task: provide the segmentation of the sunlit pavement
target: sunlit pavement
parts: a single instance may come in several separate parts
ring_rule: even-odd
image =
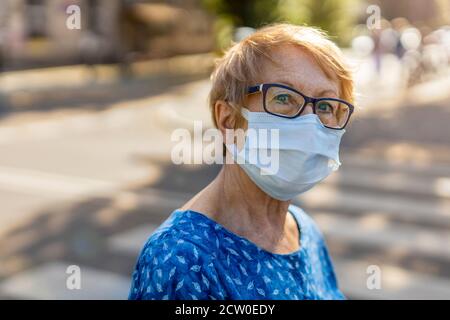
[[[97,298],[123,299],[127,296],[130,275],[140,248],[147,237],[171,212],[204,186],[215,176],[219,167],[198,165],[176,166],[170,160],[171,143],[170,134],[177,128],[192,128],[193,120],[202,120],[206,128],[210,122],[206,99],[209,87],[206,79],[176,86],[172,84],[147,96],[145,83],[117,89],[131,92],[126,98],[111,102],[106,88],[91,104],[78,100],[79,107],[49,108],[44,112],[32,111],[10,114],[0,119],[0,199],[2,206],[0,217],[0,298],[60,299]],[[397,103],[383,113],[369,106],[358,115],[347,130],[341,154],[343,167],[325,182],[295,200],[313,216],[325,234],[336,268],[340,285],[349,298],[450,298],[450,155],[448,140],[450,133],[450,99]],[[81,266],[82,290],[66,289],[66,268],[73,264]],[[369,290],[366,283],[370,264],[381,268],[381,290]],[[446,83],[440,80],[429,84],[431,90]],[[103,96],[106,102],[99,108]]]

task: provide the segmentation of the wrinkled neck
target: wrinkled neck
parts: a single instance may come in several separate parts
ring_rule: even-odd
[[[272,198],[259,188],[238,165],[233,164],[229,165],[224,165],[216,180],[218,184],[222,199],[221,204],[222,208],[221,213],[229,219],[237,218],[235,220],[241,224],[245,224],[241,227],[257,230],[259,227],[261,230],[270,229],[276,233],[283,234],[285,229],[286,217],[290,201],[282,201]]]

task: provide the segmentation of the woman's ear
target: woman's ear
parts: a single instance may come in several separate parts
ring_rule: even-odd
[[[245,120],[231,104],[223,100],[217,100],[214,106],[214,115],[218,130],[221,132],[223,139],[224,146],[223,147],[223,156],[226,156],[226,149],[225,144],[236,144],[240,149],[245,141],[245,131],[247,127],[247,124],[245,124]]]
[[[217,100],[214,106],[214,114],[215,120],[218,128],[222,133],[225,137],[225,129],[234,129],[236,124],[236,114],[234,108],[230,104],[223,100]]]

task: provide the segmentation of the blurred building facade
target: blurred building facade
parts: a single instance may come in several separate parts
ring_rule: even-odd
[[[383,17],[389,20],[397,17],[401,17],[405,18],[412,23],[418,26],[426,25],[430,27],[438,27],[444,24],[448,24],[450,21],[450,0],[398,0],[394,1],[386,0],[371,0],[369,4],[376,4],[380,6]]]
[[[0,5],[0,69],[14,69],[80,63],[104,63],[120,61],[129,53],[133,52],[145,57],[160,57],[188,53],[205,52],[212,49],[213,40],[211,20],[201,8],[200,1],[195,0],[181,1],[143,1],[109,0],[1,0]],[[66,11],[70,5],[79,5],[81,12],[81,30],[72,30],[66,27],[66,21],[70,15]]]
[[[214,18],[204,10],[201,0],[150,0],[142,1],[127,1],[122,12],[122,24],[123,44],[127,52],[134,52],[143,53],[148,58],[173,56],[180,54],[201,53],[213,50],[214,46]]]

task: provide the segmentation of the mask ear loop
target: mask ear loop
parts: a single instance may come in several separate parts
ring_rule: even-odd
[[[242,107],[241,110],[241,114],[244,119],[248,121],[249,119],[249,114],[250,112],[246,107]]]

